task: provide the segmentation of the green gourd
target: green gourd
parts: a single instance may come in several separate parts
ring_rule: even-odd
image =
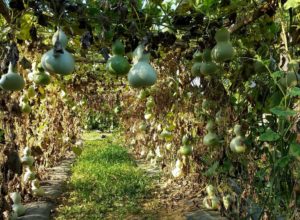
[[[35,90],[33,86],[31,86],[27,89],[26,94],[28,98],[33,98],[36,94]]]
[[[10,198],[11,198],[13,202],[12,209],[14,213],[15,213],[17,217],[24,215],[26,211],[26,209],[21,203],[21,197],[19,193],[17,192],[15,192],[10,194]]]
[[[1,77],[0,82],[0,86],[3,90],[8,91],[19,91],[23,89],[25,85],[25,82],[23,77],[19,74],[14,71],[12,63],[10,63],[9,66],[8,72]]]
[[[209,121],[206,126],[206,130],[209,132],[204,136],[203,140],[203,144],[209,146],[214,146],[218,144],[219,142],[219,138],[215,132],[214,133],[215,127],[215,123],[213,121]]]
[[[229,31],[225,28],[221,28],[216,32],[215,39],[218,42],[212,50],[212,57],[214,60],[218,62],[222,62],[227,61],[232,59],[234,55],[234,50],[231,42],[230,41],[230,35]]]
[[[188,145],[190,142],[189,137],[186,133],[184,136],[183,134],[182,141],[183,146],[184,145]]]
[[[75,67],[75,62],[73,57],[69,52],[64,49],[63,48],[63,53],[55,53],[54,49],[51,49],[42,56],[42,61],[41,59],[42,66],[47,72],[51,73],[55,73],[61,75],[66,75],[70,74],[74,71]]]
[[[194,64],[193,65],[191,71],[194,77],[195,76],[200,76],[201,72],[202,61],[203,59],[202,55],[200,51],[196,51],[193,57]]]
[[[188,156],[192,154],[192,150],[193,151],[191,146],[189,145],[183,145],[185,146],[181,146],[179,150],[179,153],[185,156]]]
[[[23,155],[24,154],[22,158],[21,159],[22,164],[29,166],[32,166],[34,162],[34,158],[31,156],[31,152],[30,148],[26,147],[23,151]]]
[[[216,114],[215,119],[216,117],[216,123],[219,125],[221,125],[225,123],[226,121],[226,120],[222,112],[222,110],[219,110]]]
[[[21,111],[24,113],[28,114],[32,111],[31,107],[28,102],[21,102],[20,105]]]
[[[203,53],[203,62],[200,68],[202,74],[207,76],[210,75],[214,74],[217,70],[217,67],[215,63],[213,62],[212,61],[211,54],[211,50],[209,49],[205,49]]]
[[[230,144],[230,148],[233,152],[238,153],[244,153],[246,150],[246,145],[244,143],[244,139],[245,139],[241,132],[241,126],[239,125],[235,125],[234,128],[234,133],[236,136],[231,140]]]
[[[212,185],[207,185],[206,187],[206,191],[209,197],[210,196],[214,196],[215,195],[215,191],[216,191],[214,186]]]
[[[67,48],[66,47],[68,43],[68,39],[66,35],[62,30],[63,29],[59,28],[58,29],[54,34],[52,38],[52,43],[54,46],[58,37],[58,40],[63,48]]]
[[[39,64],[37,68],[38,69],[34,71],[33,76],[33,81],[38,85],[47,85],[51,82],[51,78],[50,75],[47,74],[42,66],[42,64]]]
[[[206,196],[203,200],[203,204],[205,207],[206,208],[210,210],[218,210],[219,206],[220,206],[220,202],[218,198],[219,197],[213,196]]]
[[[112,53],[115,55],[124,55],[125,53],[125,48],[121,41],[120,40],[116,40],[112,46]]]
[[[150,56],[148,54],[144,54],[144,45],[139,45],[134,52],[134,56],[133,58],[134,64],[131,68],[128,74],[128,77],[129,85],[134,88],[139,88],[146,87],[154,85],[157,80],[157,76],[156,72],[153,67],[149,64],[150,60]]]
[[[113,44],[112,48],[113,56],[108,59],[106,69],[107,67],[108,72],[114,75],[124,75],[128,73],[130,69],[130,65],[128,61],[124,56],[125,52],[125,48],[123,44],[118,40]]]
[[[45,193],[44,189],[41,187],[39,181],[36,179],[32,181],[31,185],[31,189],[34,196],[40,197],[44,195]]]
[[[23,181],[26,183],[34,179],[35,179],[35,174],[31,169],[30,167],[26,167],[26,172],[25,172],[23,177]]]
[[[68,42],[67,38],[64,33],[60,30],[58,30],[54,35],[52,39],[54,46],[58,35],[58,40],[60,41],[62,48],[58,48],[61,50],[57,51],[54,48],[43,54],[41,61],[42,66],[44,70],[50,73],[55,73],[61,75],[66,75],[70,74],[74,71],[75,67],[75,62],[73,57],[65,48]]]

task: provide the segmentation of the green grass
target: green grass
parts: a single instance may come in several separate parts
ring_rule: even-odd
[[[91,140],[100,139],[100,137],[102,133],[100,133],[97,131],[87,131],[83,133],[83,139],[86,140]]]
[[[123,219],[128,213],[139,213],[141,210],[140,202],[142,198],[147,196],[150,192],[150,179],[146,177],[144,172],[136,166],[134,159],[128,153],[126,149],[118,144],[119,141],[111,136],[102,140],[92,140],[89,137],[85,142],[84,150],[74,166],[72,170],[73,171],[70,183],[70,195],[63,204],[58,209],[56,219],[103,219],[107,218],[116,219]],[[94,133],[89,136],[94,136]]]

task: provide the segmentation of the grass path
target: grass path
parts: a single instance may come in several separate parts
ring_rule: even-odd
[[[72,174],[69,185],[69,193],[62,200],[62,204],[58,207],[55,219],[83,219],[123,219],[130,214],[137,214],[142,211],[141,200],[149,195],[151,190],[151,180],[146,175],[144,171],[137,167],[135,161],[128,152],[126,148],[121,145],[120,141],[113,137],[114,135],[109,136],[99,141],[100,134],[93,132],[84,135],[85,142],[83,151],[72,169]]]

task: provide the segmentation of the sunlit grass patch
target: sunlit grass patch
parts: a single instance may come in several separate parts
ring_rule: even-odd
[[[138,213],[141,209],[140,200],[149,194],[151,181],[142,170],[137,167],[133,158],[130,156],[125,148],[115,143],[112,137],[101,140],[89,140],[85,141],[84,149],[81,155],[78,159],[72,170],[73,172],[70,183],[70,196],[66,200],[65,204],[61,205],[58,209],[58,213],[56,219],[103,219],[113,215],[115,219],[120,219],[129,213]]]

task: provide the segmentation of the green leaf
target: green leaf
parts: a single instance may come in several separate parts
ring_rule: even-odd
[[[292,97],[300,96],[300,88],[298,87],[294,87],[290,90],[289,91],[289,95]]]
[[[259,140],[262,141],[269,141],[267,142],[277,141],[280,137],[280,135],[279,134],[275,132],[270,129],[267,130],[267,131],[259,136]]]
[[[282,71],[278,71],[274,72],[271,74],[272,78],[276,80],[276,79],[281,78],[284,76],[284,72]]]
[[[289,153],[291,156],[298,158],[300,158],[300,145],[296,143],[292,143],[290,146]]]
[[[276,162],[275,166],[278,166],[280,168],[284,168],[288,166],[290,162],[291,157],[290,156],[286,156],[281,158],[277,161]]]
[[[217,169],[219,166],[219,162],[217,161],[203,174],[206,176],[212,176],[216,173]]]
[[[284,9],[288,10],[288,9],[292,8],[296,8],[300,6],[300,0],[288,0],[284,5]]]
[[[34,17],[32,14],[28,13],[25,13],[20,19],[20,28],[17,34],[17,37],[20,39],[25,40],[29,40],[31,38],[30,35],[30,28],[31,28],[33,23]]]
[[[296,114],[296,111],[294,111],[288,108],[285,108],[281,106],[277,106],[275,107],[270,109],[270,111],[274,114],[278,116],[292,116]]]

